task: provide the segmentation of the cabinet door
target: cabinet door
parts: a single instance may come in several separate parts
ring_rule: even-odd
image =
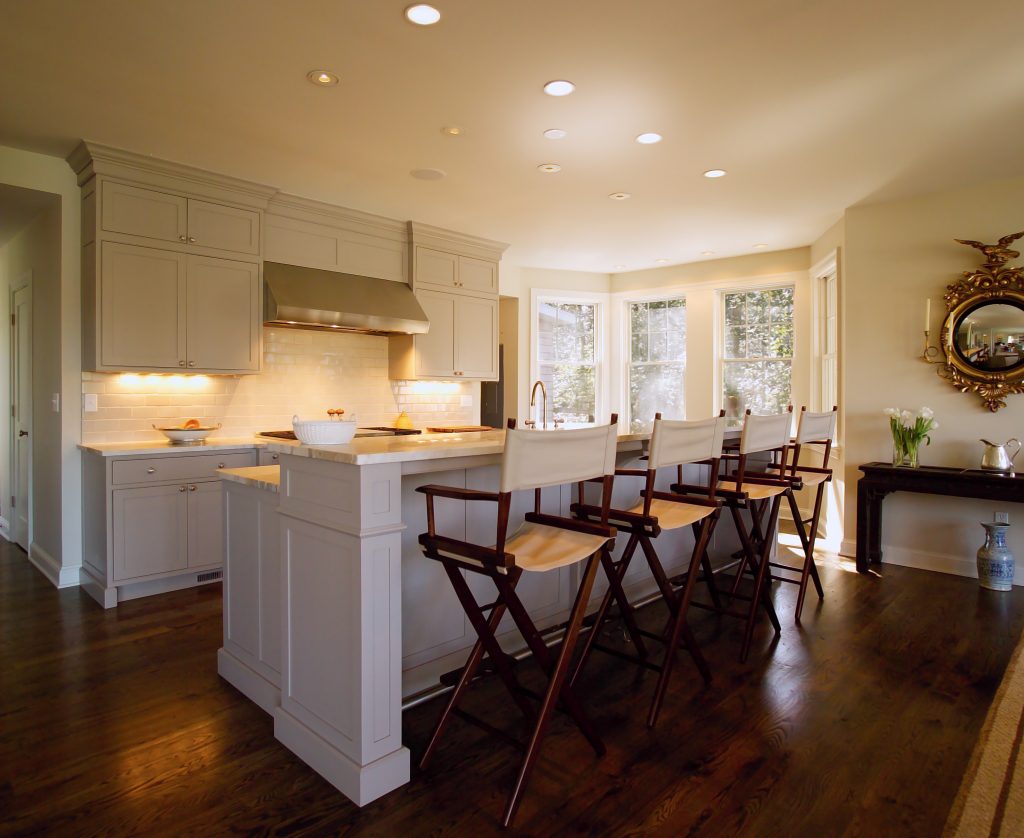
[[[101,222],[102,230],[160,240],[185,243],[187,230],[187,199],[182,197],[107,181],[102,185]]]
[[[458,276],[458,256],[454,254],[438,251],[418,245],[415,255],[415,286],[428,285],[446,288],[456,288]]]
[[[113,532],[113,573],[115,582],[187,569],[188,564],[187,525],[187,488],[184,484],[114,490],[112,514]]]
[[[455,373],[455,331],[457,296],[449,293],[425,290],[418,293],[417,297],[427,316],[430,326],[427,334],[415,336],[416,371],[417,377],[452,377]]]
[[[188,519],[188,568],[198,568],[219,565],[223,562],[224,539],[223,530],[223,490],[219,480],[189,484],[187,495]]]
[[[187,259],[187,349],[188,367],[195,370],[247,372],[260,370],[260,331],[261,327],[259,273],[258,264],[190,255]]]
[[[498,346],[498,300],[463,296],[459,296],[456,303],[455,326],[455,368],[461,377],[492,380],[497,378]]]
[[[497,293],[498,289],[498,278],[497,263],[469,257],[459,256],[458,286],[464,290]]]
[[[177,369],[186,364],[185,327],[185,278],[186,256],[177,253],[104,241],[101,258],[101,307],[99,328],[102,366],[118,368]]]
[[[255,255],[259,250],[259,214],[255,211],[220,205],[192,199],[188,199],[188,242],[198,247],[207,247]]]

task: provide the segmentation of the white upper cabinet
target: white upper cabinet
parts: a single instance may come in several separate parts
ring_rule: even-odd
[[[260,235],[259,213],[250,210],[220,205],[197,200],[188,199],[188,243],[197,247],[206,247],[248,254],[255,256],[259,253]]]
[[[187,303],[187,368],[226,372],[252,372],[260,369],[261,332],[259,271],[257,264],[193,255],[188,255],[186,297]]]
[[[118,369],[175,369],[186,366],[185,293],[186,258],[184,254],[112,242],[103,242],[101,255],[100,308],[100,353],[102,366]]]
[[[102,231],[125,234],[161,241],[186,243],[188,234],[187,207],[187,198],[105,180],[102,189],[101,208]]]
[[[415,336],[415,355],[411,377],[444,378],[455,376],[457,371],[455,342],[457,298],[453,295],[448,293],[425,290],[419,293],[417,297],[430,323],[429,333]]]
[[[449,290],[455,290],[464,293],[480,293],[486,295],[496,294],[498,290],[497,262],[446,252],[418,245],[415,249],[415,260],[414,273],[416,285]]]
[[[459,377],[492,380],[498,378],[498,330],[499,308],[498,300],[464,296],[458,296],[457,301],[455,339],[456,370]]]
[[[498,265],[496,261],[492,261],[463,256],[459,255],[459,287],[466,291],[484,292],[490,294],[498,294]]]
[[[102,187],[101,210],[102,231],[106,232],[233,252],[258,256],[260,241],[260,217],[257,211],[223,205],[105,180]]]
[[[261,365],[262,314],[261,259],[263,212],[276,189],[91,143],[83,143],[68,157],[82,191],[82,369],[109,372],[126,370],[237,374],[258,372]]]
[[[405,225],[388,219],[292,196],[280,195],[270,202],[265,219],[264,259],[268,261],[403,282],[407,282],[407,234]]]

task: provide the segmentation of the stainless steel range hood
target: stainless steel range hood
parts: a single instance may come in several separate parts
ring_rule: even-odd
[[[266,261],[264,265],[265,301],[264,325],[377,334],[423,334],[429,330],[429,321],[408,285],[394,281],[289,265]]]

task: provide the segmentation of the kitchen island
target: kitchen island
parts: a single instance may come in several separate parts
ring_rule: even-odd
[[[280,458],[279,482],[246,468],[224,474],[226,527],[225,646],[219,652],[218,672],[274,717],[275,737],[357,804],[362,805],[409,781],[410,754],[401,741],[402,704],[436,687],[441,673],[460,667],[476,637],[440,565],[423,558],[416,538],[426,530],[425,503],[415,488],[430,483],[493,491],[498,483],[504,431],[487,432],[358,439],[341,446],[268,445]],[[563,622],[572,604],[578,567],[525,576],[517,590],[540,628]],[[437,509],[438,532],[484,544],[494,543],[497,505],[474,504],[469,515],[463,501],[441,500]],[[690,531],[676,531],[659,537],[659,552],[669,573],[685,569],[692,546]],[[650,595],[656,588],[645,563],[635,562],[624,582],[632,600]],[[542,491],[543,511],[567,515],[572,498],[569,485]],[[647,435],[622,435],[619,442],[620,466],[640,457]],[[620,477],[616,482],[614,504],[631,505],[639,496],[640,480]],[[730,526],[720,528],[711,556],[729,555],[738,545]],[[514,496],[509,528],[513,529],[533,504],[532,492]],[[502,644],[511,650],[523,645],[508,619],[500,628]],[[471,581],[480,602],[494,596],[478,578]],[[594,607],[606,588],[600,575],[593,596]]]

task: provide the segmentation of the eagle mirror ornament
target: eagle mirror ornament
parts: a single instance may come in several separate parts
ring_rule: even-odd
[[[1020,256],[1020,252],[1008,246],[1024,236],[1024,231],[1001,238],[995,244],[984,244],[977,241],[955,239],[960,243],[976,248],[986,257],[983,264],[974,270],[964,272],[961,278],[948,286],[944,296],[947,312],[942,328],[941,343],[945,358],[936,371],[963,393],[974,392],[991,412],[1006,406],[1005,396],[1024,391],[1024,267],[1010,267],[1005,263]]]

